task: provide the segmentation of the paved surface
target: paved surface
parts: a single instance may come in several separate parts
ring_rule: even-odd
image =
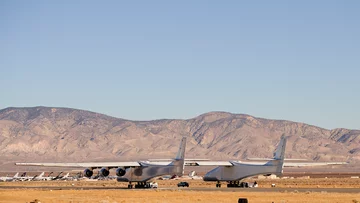
[[[195,191],[211,191],[234,192],[300,192],[302,193],[309,192],[336,193],[360,193],[360,188],[214,188],[194,188],[188,187],[190,188],[158,188],[158,190],[172,190]],[[52,190],[155,190],[153,189],[130,189],[123,187],[68,187],[46,186],[0,186],[0,189],[29,189]]]

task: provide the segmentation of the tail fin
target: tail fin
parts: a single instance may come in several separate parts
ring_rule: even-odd
[[[19,174],[19,173],[18,172],[12,177],[17,178]]]
[[[284,160],[285,156],[285,151],[287,138],[284,135],[282,136],[277,148],[276,149],[275,153],[274,154],[274,159],[277,160]]]
[[[181,141],[179,149],[176,157],[175,160],[184,160],[185,151],[186,145],[186,137],[183,137]]]
[[[175,175],[182,176],[184,171],[185,162],[184,160],[185,156],[186,142],[186,137],[183,137],[181,141],[179,149],[175,159],[169,164],[176,167],[174,171]]]
[[[287,139],[285,136],[282,136],[280,141],[278,145],[274,154],[273,160],[270,161],[265,164],[267,165],[276,166],[276,175],[281,175],[283,171],[283,167],[285,155],[285,151]]]
[[[38,177],[40,178],[44,176],[45,172],[42,172]]]

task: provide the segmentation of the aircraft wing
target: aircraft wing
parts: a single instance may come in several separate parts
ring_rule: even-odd
[[[269,161],[185,161],[185,166],[232,166],[237,163],[243,164],[256,165],[263,165],[267,163]],[[284,162],[284,167],[304,167],[317,166],[336,165],[340,165],[349,164],[346,162]],[[271,160],[273,159],[268,159]]]
[[[284,167],[301,167],[314,166],[318,166],[335,165],[344,165],[349,163],[346,162],[296,162],[298,163],[294,162],[284,162]]]
[[[230,162],[232,161],[185,161],[185,166],[232,166],[234,165]]]
[[[335,165],[340,165],[349,164],[346,162],[287,162],[285,161],[283,166],[286,167],[303,167],[318,166]],[[267,162],[265,161],[255,161],[257,162],[251,161],[242,161],[239,163],[248,164],[264,164]],[[268,159],[271,160],[273,159]]]
[[[128,167],[132,167],[141,166],[141,162],[140,162],[134,161],[136,162],[98,162],[78,163],[15,163],[15,165],[22,166],[34,166],[53,167],[61,167],[80,168],[94,168],[92,169],[98,168],[109,167],[107,168]]]

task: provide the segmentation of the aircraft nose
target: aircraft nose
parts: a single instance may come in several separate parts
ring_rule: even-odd
[[[205,181],[218,181],[218,178],[209,176],[204,176],[203,179]]]
[[[213,171],[209,171],[208,174],[207,172],[203,178],[204,181],[218,181],[218,179],[216,175],[217,174],[216,171],[212,170]]]

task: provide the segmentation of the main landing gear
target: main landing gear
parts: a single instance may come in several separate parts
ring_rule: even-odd
[[[246,188],[250,187],[248,182],[233,181],[229,181],[231,182],[228,182],[227,186],[228,188],[237,187]],[[219,180],[216,185],[217,188],[221,188],[221,184]]]
[[[151,187],[150,183],[146,182],[138,182],[136,183],[134,188],[151,188]],[[132,183],[130,182],[129,181],[128,188],[128,189],[132,189],[133,187]]]
[[[133,187],[132,183],[130,182],[129,181],[128,188],[128,189],[132,189]]]
[[[230,181],[227,185],[228,189],[230,187],[236,187],[247,188],[249,187],[249,183],[247,182],[234,181]]]

